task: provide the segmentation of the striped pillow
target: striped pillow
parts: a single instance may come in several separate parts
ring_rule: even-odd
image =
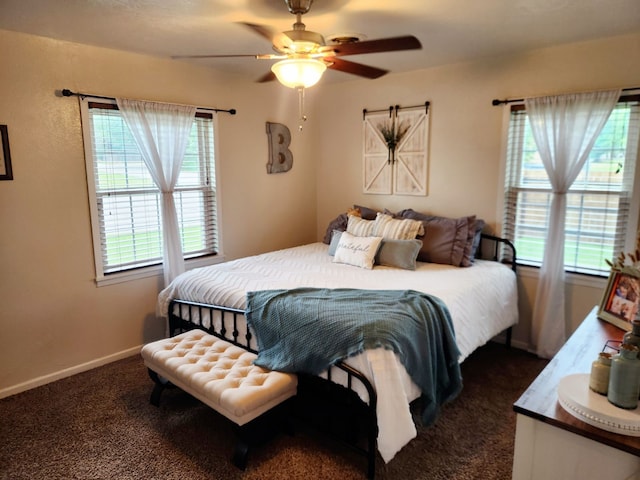
[[[347,229],[345,230],[352,235],[360,237],[367,237],[372,236],[373,228],[374,230],[375,220],[366,220],[356,216],[350,215],[348,217]]]
[[[414,239],[419,235],[424,235],[424,227],[422,222],[418,220],[406,219],[396,219],[389,215],[382,213],[378,213],[374,225],[372,235],[378,237],[383,237],[384,240],[410,240]]]

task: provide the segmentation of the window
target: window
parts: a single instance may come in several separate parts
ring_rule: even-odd
[[[621,97],[596,142],[581,172],[567,194],[567,206],[565,246],[565,271],[606,276],[610,270],[604,259],[611,260],[629,244],[634,245],[637,210],[632,207],[639,201],[633,197],[635,170],[638,154],[638,139],[640,128],[640,97]],[[535,144],[524,105],[513,105],[511,109],[507,145],[507,164],[505,180],[504,236],[512,240],[517,250],[518,262],[527,265],[538,266],[542,264],[552,190],[549,181]]]
[[[82,103],[88,181],[89,185],[97,279],[100,280],[111,274],[162,263],[162,232],[160,192],[153,182],[136,144],[115,103],[98,102],[85,99]],[[214,150],[214,119],[211,113],[198,111],[194,120],[180,176],[174,193],[184,256],[190,258],[216,254],[218,247]]]

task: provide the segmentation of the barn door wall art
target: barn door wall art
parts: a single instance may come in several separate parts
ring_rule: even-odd
[[[428,164],[429,103],[412,107],[391,107],[387,110],[363,111],[363,194],[389,194],[427,196]]]

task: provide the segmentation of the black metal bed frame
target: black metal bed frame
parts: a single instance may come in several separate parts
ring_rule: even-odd
[[[364,415],[364,428],[366,432],[366,446],[359,445],[355,433],[344,443],[357,452],[365,456],[367,460],[367,477],[373,479],[375,475],[375,467],[378,427],[376,410],[377,404],[377,392],[365,375],[342,361],[339,361],[327,369],[326,380],[308,375],[299,375],[299,391],[304,385],[323,384],[322,390],[329,395],[330,403],[339,396],[341,404],[357,408]],[[247,326],[246,333],[241,334],[239,326],[239,318],[244,316],[245,310],[174,299],[170,302],[168,315],[170,336],[198,328],[256,354],[259,352],[251,346],[253,335]],[[509,240],[483,233],[476,257],[509,264],[516,273],[516,254],[515,247]],[[357,381],[368,392],[369,402],[365,404],[353,390]],[[344,386],[332,380],[337,374],[347,379]],[[512,327],[506,330],[506,344],[511,345]],[[203,322],[206,317],[208,326]],[[215,323],[220,323],[217,329]],[[310,398],[315,397],[311,393]]]
[[[171,337],[185,331],[198,328],[256,354],[258,353],[251,345],[252,333],[248,328],[245,334],[241,335],[238,325],[239,317],[244,316],[245,310],[173,299],[169,305],[169,329]],[[360,400],[354,392],[354,386],[357,381],[366,389],[369,399],[365,413],[367,446],[363,447],[354,442],[345,443],[357,452],[367,457],[367,470],[369,478],[374,478],[375,470],[376,446],[378,430],[376,413],[377,403],[377,394],[375,389],[366,377],[356,369],[340,361],[327,369],[327,388],[323,389],[325,393],[329,393],[332,399],[339,395],[348,402],[355,402]],[[333,378],[336,374],[336,370],[342,371],[346,379],[345,386],[334,383]],[[299,378],[299,387],[313,381],[310,376],[304,375],[305,379]],[[215,328],[214,321],[216,317],[220,320],[220,328]],[[203,323],[204,318],[208,319],[208,326]]]

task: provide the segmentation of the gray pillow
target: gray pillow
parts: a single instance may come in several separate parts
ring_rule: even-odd
[[[460,265],[462,267],[470,267],[473,263],[472,247],[476,232],[476,218],[475,214],[470,216],[466,217],[468,222],[467,229],[467,242],[465,248],[463,252],[463,256]]]
[[[331,240],[330,242],[328,251],[329,255],[334,256],[341,237],[342,231],[338,230],[334,230],[332,233]]]
[[[380,248],[376,256],[375,263],[381,265],[410,270],[415,270],[416,266],[416,259],[424,242],[416,239],[412,240],[383,240]]]
[[[469,222],[468,217],[463,217],[455,219],[423,214],[410,209],[401,211],[400,214],[403,218],[417,219],[422,221],[425,229],[425,233],[424,237],[417,237],[422,239],[423,245],[418,255],[418,261],[442,264],[447,264],[455,266],[461,266],[462,261],[468,242],[468,228]]]
[[[326,230],[325,235],[323,239],[323,243],[330,244],[332,236],[333,231],[336,230],[344,231],[347,229],[348,219],[347,214],[341,214],[331,221]]]
[[[475,260],[479,245],[480,245],[481,237],[482,232],[486,224],[484,220],[477,218],[475,226],[475,233],[474,238],[472,243],[471,258],[471,263]]]
[[[354,204],[353,208],[355,208],[359,209],[361,214],[361,218],[365,219],[366,220],[375,220],[378,212],[378,210],[373,209],[363,206]]]

